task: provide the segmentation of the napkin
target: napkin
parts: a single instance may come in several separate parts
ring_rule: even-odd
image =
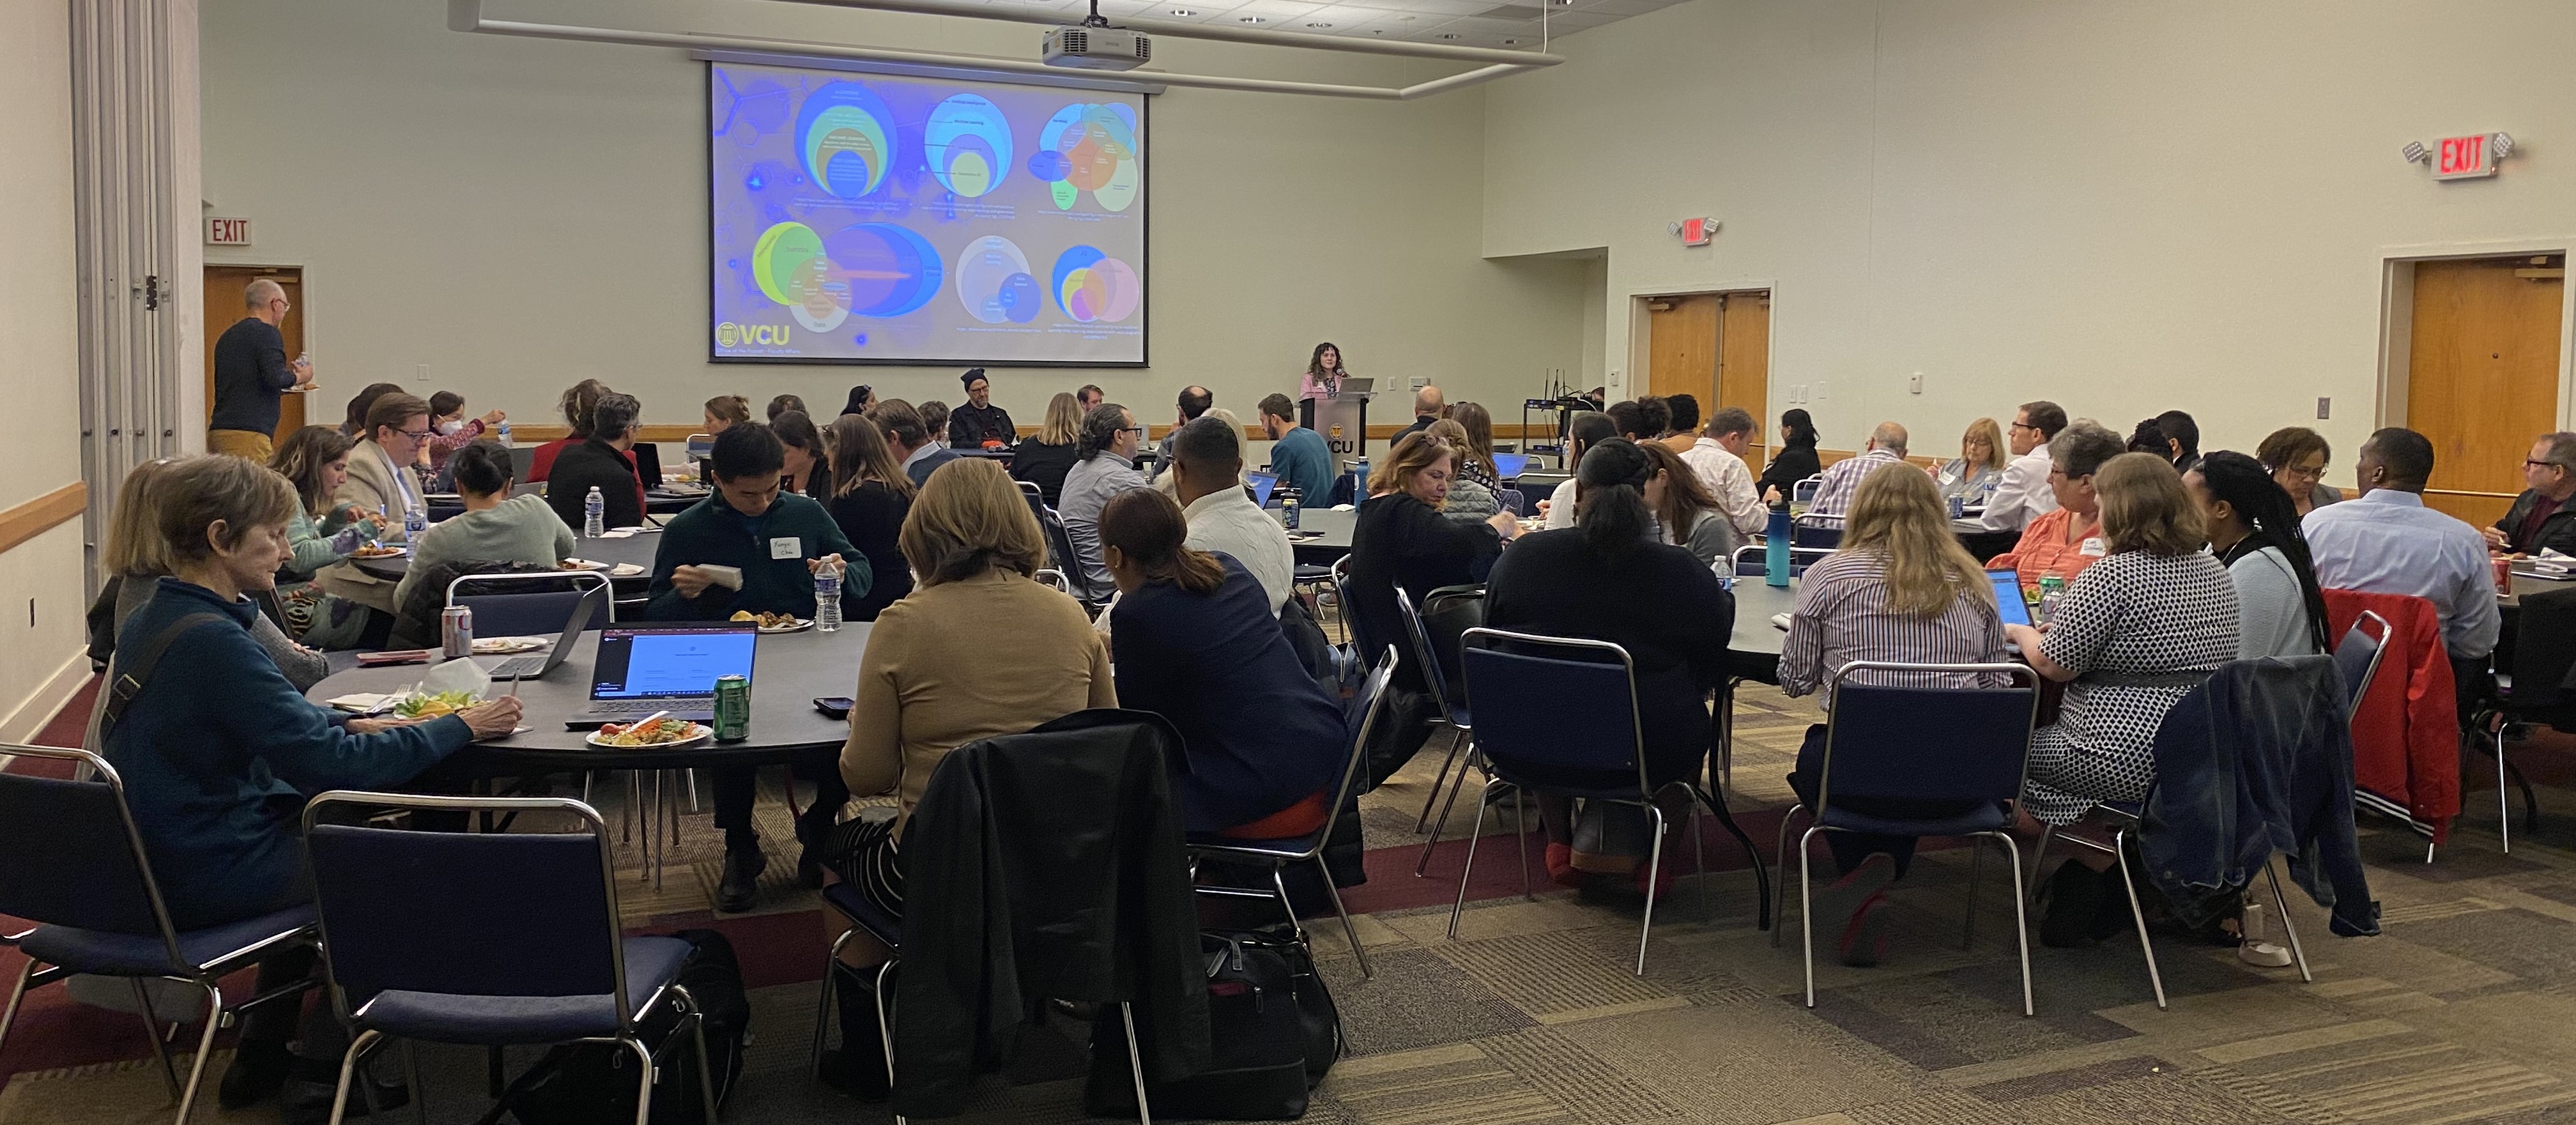
[[[398,697],[392,694],[362,693],[352,693],[334,697],[325,701],[326,705],[337,710],[362,715],[379,710]]]
[[[419,683],[416,690],[423,694],[434,694],[451,691],[464,692],[478,699],[483,698],[488,692],[492,682],[488,673],[481,665],[470,659],[449,659],[434,665]]]

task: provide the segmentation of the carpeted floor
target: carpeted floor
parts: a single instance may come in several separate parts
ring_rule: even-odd
[[[1756,927],[1755,881],[1732,837],[1704,831],[1710,869],[1658,909],[1645,976],[1634,976],[1638,913],[1634,896],[1551,888],[1524,902],[1507,807],[1489,817],[1458,941],[1444,937],[1465,845],[1443,843],[1423,880],[1411,875],[1422,838],[1412,831],[1445,743],[1436,739],[1410,768],[1364,801],[1371,881],[1349,895],[1377,974],[1363,981],[1336,924],[1312,930],[1353,1049],[1316,1095],[1312,1120],[1413,1125],[1500,1122],[1946,1123],[1959,1122],[2576,1122],[2576,789],[2543,786],[2544,820],[2505,856],[2495,850],[2493,785],[2472,780],[2462,831],[2430,866],[2414,837],[2364,822],[2373,889],[2386,907],[2386,935],[2368,940],[2327,937],[2321,910],[2293,896],[2317,980],[2241,965],[2233,952],[2158,942],[2171,1011],[2155,1009],[2134,939],[2081,950],[2034,949],[2038,1017],[2022,1018],[2001,854],[1986,854],[1973,944],[1960,948],[1970,850],[1929,849],[1899,894],[1892,958],[1880,969],[1821,968],[1818,1006],[1804,1007],[1795,921],[1778,948]],[[772,885],[753,914],[710,919],[717,842],[702,813],[687,816],[658,892],[622,849],[624,913],[638,929],[715,924],[742,950],[753,994],[755,1035],[746,1079],[725,1111],[729,1122],[880,1121],[888,1115],[813,1084],[803,1072],[825,935],[813,895],[792,887],[786,809],[774,788],[759,810],[773,851]],[[0,1060],[0,1125],[100,1125],[167,1120],[165,1093],[133,1017],[74,1005],[53,988],[33,996]],[[1732,806],[1766,853],[1788,793],[1782,778],[1812,707],[1754,687],[1740,701]],[[1059,1035],[1037,1035],[1012,1074],[989,1080],[973,1122],[1047,1122],[1080,1119],[1081,1048]],[[461,1125],[484,1111],[480,1055],[465,1049],[422,1047],[432,1122]],[[260,1107],[201,1119],[273,1122],[275,1109]],[[1453,834],[1467,830],[1473,801],[1450,812]],[[622,794],[596,793],[614,819]]]

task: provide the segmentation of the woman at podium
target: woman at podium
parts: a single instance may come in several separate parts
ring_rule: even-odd
[[[1310,365],[1301,378],[1300,399],[1310,401],[1338,397],[1342,382],[1349,373],[1342,367],[1341,354],[1336,346],[1328,341],[1317,345],[1310,358]]]

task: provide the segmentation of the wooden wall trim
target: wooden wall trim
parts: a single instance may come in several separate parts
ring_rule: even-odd
[[[1554,437],[1553,424],[1543,424],[1496,423],[1493,436],[1498,440],[1515,441]],[[691,434],[702,432],[698,427],[689,425],[648,425],[639,427],[640,439],[653,442],[684,442]],[[569,427],[561,424],[539,425],[520,425],[513,423],[513,438],[534,443],[549,442],[569,435]],[[1409,425],[1409,421],[1401,424],[1373,424],[1368,427],[1368,438],[1374,441],[1386,441]],[[1174,427],[1168,424],[1149,425],[1149,440],[1158,440]],[[1257,425],[1244,427],[1245,440],[1256,441],[1268,440]],[[1021,424],[1017,428],[1022,437],[1034,435],[1041,427]],[[817,426],[828,424],[824,419]]]
[[[81,516],[86,507],[86,487],[84,482],[75,481],[51,492],[0,512],[0,552],[6,552],[64,523]]]

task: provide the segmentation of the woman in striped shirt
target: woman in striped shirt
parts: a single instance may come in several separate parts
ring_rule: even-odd
[[[1779,664],[1780,683],[1791,697],[1823,692],[1820,703],[1831,711],[1830,672],[1860,660],[1918,663],[1992,663],[2006,660],[2006,638],[1989,581],[1951,532],[1944,502],[1930,476],[1909,465],[1895,462],[1870,472],[1855,492],[1840,550],[1810,568],[1804,576]],[[1910,865],[1916,837],[1826,832],[1841,878],[1813,899],[1817,918],[1838,929],[1837,949],[1846,965],[1875,965],[1885,946],[1883,895]],[[1836,807],[1866,814],[1912,818],[1944,817],[1969,811],[1955,802],[1852,798],[1836,800]],[[1826,725],[1811,725],[1789,781],[1803,803],[1813,810],[1824,758]],[[2007,686],[2005,678],[1863,671],[1851,682],[1916,687]]]

